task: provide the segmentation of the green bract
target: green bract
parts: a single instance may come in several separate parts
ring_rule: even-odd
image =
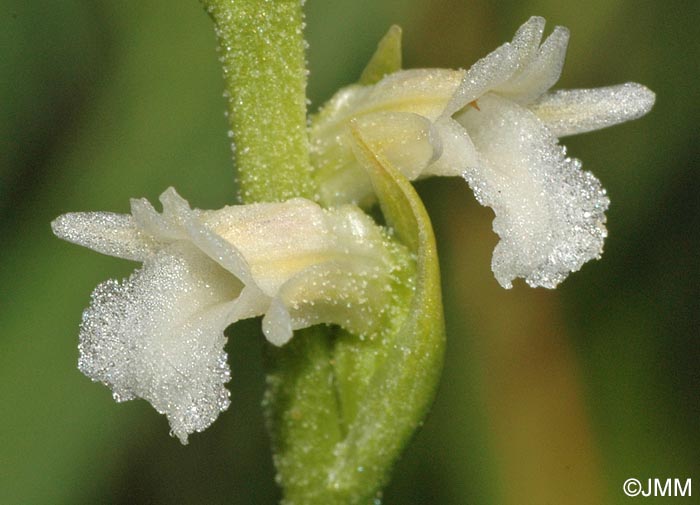
[[[393,281],[395,316],[378,338],[361,341],[342,330],[330,335],[322,329],[311,329],[296,335],[290,345],[270,353],[274,370],[269,376],[269,387],[265,405],[273,440],[276,464],[287,504],[330,504],[369,503],[388,479],[390,469],[414,431],[420,424],[432,400],[442,367],[444,336],[438,265],[432,228],[422,203],[408,181],[356,132],[358,156],[367,168],[387,222],[395,232],[396,238],[411,250],[413,258]]]

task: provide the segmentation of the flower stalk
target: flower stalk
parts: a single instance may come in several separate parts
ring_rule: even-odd
[[[316,193],[309,160],[309,146],[306,124],[306,83],[307,73],[304,49],[302,0],[200,0],[214,22],[224,79],[233,154],[238,174],[241,200],[246,203],[265,201],[281,201],[294,197],[312,198]]]

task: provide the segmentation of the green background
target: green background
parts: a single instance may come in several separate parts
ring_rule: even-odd
[[[511,37],[518,26],[534,13],[571,29],[572,39],[560,87],[592,87],[630,81],[643,82],[658,94],[654,110],[645,118],[607,130],[565,140],[570,152],[601,179],[612,198],[604,259],[588,264],[555,291],[499,288],[490,271],[490,256],[497,239],[491,230],[492,211],[478,206],[463,180],[429,180],[417,184],[434,221],[441,260],[448,339],[446,367],[434,410],[397,467],[384,499],[385,504],[502,504],[692,503],[700,493],[699,185],[698,166],[698,2],[618,0],[559,1],[360,0],[334,3],[310,0],[306,4],[312,109],[341,86],[354,81],[390,23],[404,26],[405,67],[466,67]],[[63,243],[51,235],[49,222],[61,212],[91,210],[127,211],[130,196],[154,199],[171,184],[197,208],[215,208],[234,201],[236,186],[230,159],[221,80],[211,23],[197,2],[70,0],[3,1],[0,11],[0,471],[0,504],[273,504],[278,498],[261,412],[263,340],[256,320],[234,326],[229,341],[232,406],[212,427],[184,447],[168,435],[167,421],[143,401],[114,404],[107,388],[90,382],[77,371],[77,327],[92,288],[105,278],[126,276],[136,265]],[[694,498],[625,498],[621,484],[628,478],[693,478]]]

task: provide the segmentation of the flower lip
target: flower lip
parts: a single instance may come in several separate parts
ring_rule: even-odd
[[[223,333],[235,304],[230,295],[240,289],[240,284],[189,244],[178,242],[160,250],[144,262],[144,266],[122,282],[111,280],[102,283],[93,292],[90,305],[83,314],[79,337],[79,369],[88,377],[109,386],[116,401],[125,401],[138,397],[146,399],[159,412],[167,416],[173,434],[186,444],[188,434],[206,429],[229,405],[229,394],[225,386],[230,378]]]
[[[466,170],[463,175],[481,204],[491,207],[495,214],[493,228],[501,239],[494,252],[492,267],[498,282],[506,288],[511,287],[513,278],[523,277],[530,286],[553,288],[567,276],[569,272],[578,270],[587,261],[600,256],[605,236],[605,212],[609,203],[606,193],[596,178],[588,172],[581,170],[580,161],[567,157],[557,140],[532,112],[505,98],[493,94],[482,98],[480,112],[464,111],[457,119],[470,134],[481,160],[480,167]]]

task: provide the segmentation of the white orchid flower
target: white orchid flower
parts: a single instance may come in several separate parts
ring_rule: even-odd
[[[117,402],[142,397],[168,418],[173,432],[185,444],[189,434],[207,428],[229,404],[229,393],[223,385],[231,378],[225,351],[224,328],[241,319],[263,315],[263,333],[275,346],[288,342],[294,330],[321,323],[335,323],[361,337],[372,337],[383,327],[391,301],[392,277],[398,269],[395,259],[401,247],[388,239],[380,228],[358,208],[348,205],[327,211],[305,199],[227,207],[216,211],[193,210],[172,188],[162,194],[163,213],[159,215],[145,199],[131,201],[131,216],[104,212],[69,213],[58,217],[51,226],[58,237],[109,255],[143,262],[143,266],[121,283],[110,279],[94,289],[91,304],[84,313],[80,329],[79,368],[85,375],[110,387]]]
[[[580,161],[567,157],[557,138],[595,130],[643,116],[654,104],[655,95],[642,85],[631,83],[602,88],[548,92],[560,77],[569,37],[568,29],[559,27],[541,44],[545,20],[534,16],[518,30],[512,42],[504,44],[467,70],[422,69],[393,72],[372,86],[352,85],[336,94],[313,121],[311,129],[313,157],[324,192],[320,197],[329,202],[353,201],[364,204],[372,194],[354,155],[349,125],[362,130],[378,150],[411,180],[432,175],[460,175],[466,179],[481,204],[492,207],[495,213],[494,230],[501,239],[494,252],[492,268],[499,283],[509,289],[514,278],[522,277],[529,285],[552,288],[587,261],[600,256],[606,232],[604,213],[610,203],[599,181],[591,173],[582,170]]]

